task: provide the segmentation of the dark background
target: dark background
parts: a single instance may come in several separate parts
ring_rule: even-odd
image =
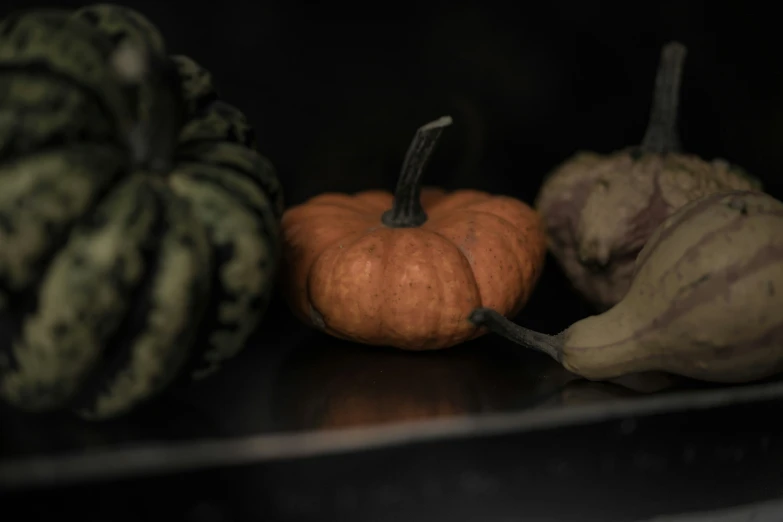
[[[451,189],[472,188],[507,194],[532,204],[545,174],[580,148],[607,153],[642,141],[661,46],[675,38],[689,47],[682,83],[680,132],[686,150],[706,158],[723,157],[761,178],[772,195],[783,197],[783,81],[778,18],[747,3],[669,2],[555,2],[551,3],[402,1],[393,3],[353,2],[159,2],[124,2],[143,13],[162,30],[172,54],[187,54],[211,71],[221,96],[244,111],[257,130],[260,150],[277,166],[289,206],[325,191],[354,191],[373,188],[393,189],[403,156],[416,127],[442,115],[452,114],[455,124],[446,131],[430,165],[425,181]],[[221,373],[199,386],[196,402],[236,412],[231,433],[256,431],[256,401],[267,400],[275,384],[267,377],[289,347],[304,343],[306,333],[277,298],[262,324],[260,337]],[[592,312],[571,289],[551,259],[530,303],[518,319],[524,325],[553,334]],[[37,6],[74,7],[86,4],[78,1],[38,3],[6,0],[0,8],[0,17],[15,9]],[[154,422],[170,422],[170,414],[161,409]],[[347,358],[355,348],[338,347]],[[193,435],[186,422],[179,431]],[[307,367],[308,357],[294,364]]]
[[[372,188],[393,189],[405,150],[417,126],[448,113],[456,123],[445,132],[424,181],[451,189],[472,188],[507,194],[532,204],[545,173],[579,149],[607,152],[640,142],[645,128],[660,47],[674,38],[688,46],[682,89],[680,131],[686,150],[706,158],[723,157],[762,179],[771,193],[781,198],[783,158],[783,67],[777,50],[781,45],[776,18],[750,4],[694,2],[573,2],[531,3],[462,1],[334,2],[161,2],[125,1],[146,15],[162,30],[172,54],[187,54],[211,71],[222,98],[244,110],[257,130],[260,149],[278,168],[289,206],[325,191],[354,191]],[[524,324],[548,331],[558,330],[590,312],[569,288],[551,261],[532,302],[524,312]],[[32,4],[14,0],[4,2],[0,15]],[[51,7],[77,7],[86,2],[49,1]]]

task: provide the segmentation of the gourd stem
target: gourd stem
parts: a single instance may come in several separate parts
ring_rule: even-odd
[[[647,128],[642,142],[641,149],[646,152],[664,154],[680,151],[680,141],[677,126],[681,79],[683,66],[687,51],[686,47],[678,42],[672,42],[663,47],[657,72],[650,116]]]
[[[487,308],[476,308],[470,315],[469,319],[474,325],[486,327],[490,331],[522,346],[545,353],[557,361],[561,361],[563,346],[563,340],[562,335],[547,335],[530,330],[517,325],[494,310]]]
[[[134,109],[128,123],[126,140],[129,147],[134,168],[161,174],[169,173],[173,165],[174,154],[185,113],[185,106],[179,76],[175,65],[169,57],[158,55],[148,48],[130,44],[123,44],[116,52],[114,63],[115,71],[128,90],[137,93],[133,98],[138,99],[139,94],[149,96],[149,105],[142,110]]]
[[[421,127],[417,131],[407,151],[395,193],[392,208],[382,214],[382,223],[386,226],[394,228],[406,228],[417,227],[423,224],[428,218],[421,204],[421,177],[444,127],[451,125],[453,119],[449,116],[444,116]]]

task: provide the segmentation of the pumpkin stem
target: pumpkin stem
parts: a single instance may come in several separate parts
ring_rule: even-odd
[[[540,333],[524,328],[507,319],[496,311],[489,308],[477,308],[471,312],[469,319],[474,325],[486,327],[490,331],[524,347],[545,353],[557,361],[561,362],[563,347],[563,335],[559,334],[554,336]]]
[[[135,93],[132,99],[138,99],[139,94],[148,94],[150,103],[140,111],[135,111],[126,129],[126,140],[131,153],[134,168],[146,170],[162,174],[169,172],[173,165],[174,153],[185,114],[185,106],[178,73],[174,62],[167,57],[161,57],[148,48],[129,43],[125,43],[118,48],[113,57],[112,63],[115,72],[128,91]]]
[[[655,82],[651,112],[647,128],[642,142],[641,149],[646,152],[661,154],[679,151],[681,147],[677,125],[681,79],[683,66],[687,52],[686,46],[678,42],[671,42],[663,47],[661,54]]]
[[[427,221],[428,217],[421,204],[421,177],[437,142],[444,128],[452,124],[452,118],[447,115],[420,127],[417,131],[407,151],[399,180],[396,189],[392,208],[382,214],[382,223],[386,226],[393,228],[405,228],[418,227]]]

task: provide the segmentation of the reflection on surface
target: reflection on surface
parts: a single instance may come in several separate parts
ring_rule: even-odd
[[[493,336],[487,336],[454,348],[429,352],[413,352],[355,344],[314,333],[305,339],[284,361],[278,373],[271,397],[275,430],[333,429],[440,418],[448,416],[517,411],[530,408],[572,407],[599,402],[646,396],[700,386],[685,378],[652,372],[623,377],[612,382],[591,382],[569,373],[548,357],[533,351],[522,349]]]
[[[648,395],[642,392],[633,390],[614,383],[592,382],[580,379],[568,383],[561,389],[556,392],[548,399],[540,403],[537,407],[570,406],[577,406],[621,398],[625,398]]]
[[[593,383],[576,378],[545,357],[533,352],[515,350],[489,337],[447,350],[417,353],[359,345],[315,335],[284,362],[274,392],[275,416],[280,428],[286,430],[327,429],[430,419],[448,416],[517,410],[526,408],[573,404],[628,397],[643,394],[616,384]]]
[[[531,391],[530,369],[525,367],[524,361],[507,352],[494,349],[477,349],[474,343],[447,350],[417,353],[376,347],[367,347],[318,336],[298,350],[284,363],[275,391],[276,414],[284,429],[321,429],[385,423],[511,409],[518,399]]]
[[[576,378],[545,355],[520,348],[494,336],[486,336],[454,348],[434,352],[416,353],[366,346],[341,341],[294,325],[293,334],[273,340],[268,335],[213,377],[199,383],[175,389],[128,416],[113,421],[92,423],[65,414],[51,415],[20,414],[0,405],[0,458],[25,455],[89,449],[129,443],[243,436],[283,431],[353,427],[467,415],[556,407],[578,407],[584,404],[643,396],[658,389],[671,389],[672,379],[631,377],[619,383],[593,383]]]

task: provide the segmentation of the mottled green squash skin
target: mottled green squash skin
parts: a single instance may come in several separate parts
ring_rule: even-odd
[[[257,152],[253,129],[241,111],[218,99],[210,74],[186,56],[166,57],[163,37],[145,17],[124,7],[102,4],[71,11],[44,10],[14,14],[0,22],[0,398],[22,410],[41,411],[69,408],[90,419],[119,416],[164,390],[176,376],[197,378],[209,374],[243,347],[268,306],[280,253],[279,222],[283,207],[282,191],[273,165]],[[127,44],[142,46],[159,60],[170,60],[179,77],[175,91],[182,99],[183,123],[174,128],[176,143],[165,172],[154,171],[134,162],[129,131],[142,123],[165,130],[179,114],[162,115],[150,110],[159,86],[151,80],[130,87],[119,78],[112,63],[118,49]]]
[[[123,6],[111,4],[93,4],[73,11],[73,17],[86,22],[96,28],[105,35],[116,45],[128,40],[135,42],[143,42],[157,52],[162,54],[166,52],[164,40],[158,29],[147,19],[135,10]]]
[[[82,23],[89,24],[110,41],[115,49],[127,44],[144,47],[154,54],[161,56],[166,56],[166,49],[164,40],[158,29],[148,20],[138,12],[123,6],[111,4],[94,4],[79,9],[73,12],[72,17]],[[149,84],[142,84],[139,89],[126,89],[125,95],[130,99],[132,114],[136,121],[143,122],[150,122],[152,107],[151,108],[153,86]]]
[[[174,57],[184,83],[186,106],[195,108],[195,114],[182,129],[177,154],[178,163],[170,174],[170,187],[174,193],[190,203],[194,214],[203,225],[213,249],[215,285],[207,312],[198,337],[206,341],[201,362],[188,368],[196,378],[207,375],[219,367],[220,363],[236,354],[253,331],[269,302],[280,254],[279,224],[283,209],[282,189],[273,165],[255,150],[254,132],[244,115],[237,109],[219,100],[206,102],[214,97],[207,88],[209,76],[191,60],[184,57]]]
[[[120,142],[121,126],[129,124],[130,107],[112,71],[105,65],[110,57],[114,47],[89,26],[77,20],[71,20],[66,11],[45,10],[13,14],[0,22],[0,133],[0,159],[30,153],[48,147],[81,141]]]
[[[213,102],[217,100],[217,95],[214,89],[211,74],[200,66],[190,58],[183,56],[172,56],[171,58],[177,68],[177,71],[181,79],[183,96],[186,106],[187,114],[192,117],[207,107]],[[246,121],[244,115],[240,113],[235,117],[230,119],[225,123],[230,126],[232,122]],[[253,147],[255,147],[255,141],[253,140]]]

